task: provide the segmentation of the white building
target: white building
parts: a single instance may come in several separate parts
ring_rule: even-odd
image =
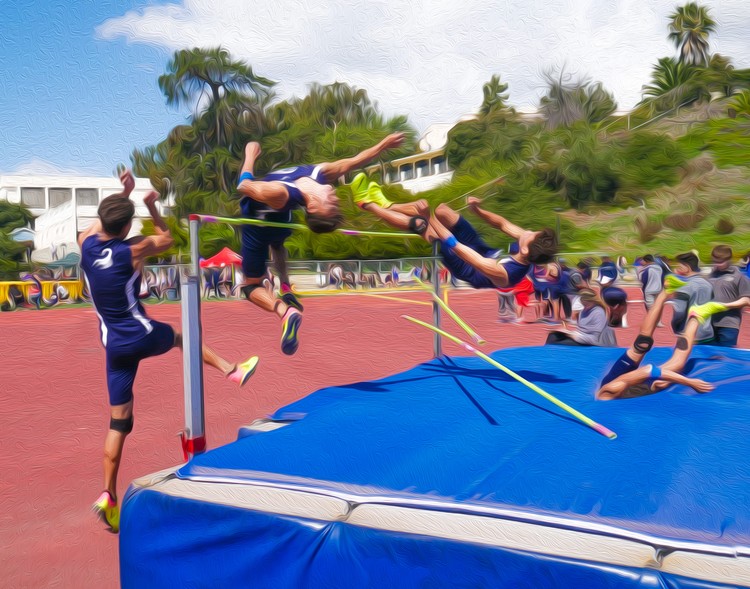
[[[381,170],[384,184],[398,184],[412,193],[416,193],[431,189],[448,182],[452,179],[453,173],[449,168],[445,153],[448,132],[454,127],[456,123],[449,124],[434,124],[429,127],[419,140],[419,152],[413,155],[391,161],[378,166],[369,166],[367,171]]]
[[[32,257],[35,261],[49,262],[55,257],[78,251],[76,237],[79,232],[84,230],[96,219],[98,206],[103,198],[121,191],[122,186],[116,177],[97,177],[37,175],[0,175],[0,200],[23,204],[36,216],[31,225],[35,233],[34,242],[35,250]],[[135,216],[130,236],[140,234],[143,220],[151,217],[143,204],[143,198],[152,187],[148,179],[136,178],[136,185],[130,198],[136,203]]]

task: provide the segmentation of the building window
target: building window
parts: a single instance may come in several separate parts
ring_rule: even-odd
[[[76,189],[76,194],[77,206],[98,206],[98,189],[83,188],[85,189]]]
[[[414,173],[413,165],[411,164],[405,164],[400,167],[400,175],[401,181],[405,181],[413,179]]]
[[[429,168],[429,160],[421,160],[416,163],[416,177],[419,178],[430,175]]]
[[[21,188],[21,202],[28,207],[33,208],[45,208],[45,194],[43,188]]]
[[[438,174],[448,172],[446,160],[443,156],[438,156],[431,160],[432,165],[433,173]]]
[[[52,188],[49,190],[50,202],[50,208],[58,206],[72,200],[72,190],[65,188]]]

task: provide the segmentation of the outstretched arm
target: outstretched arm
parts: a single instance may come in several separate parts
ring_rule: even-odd
[[[665,369],[659,379],[659,381],[687,386],[701,393],[709,392],[715,388],[714,385],[700,379],[687,377],[671,370]]]
[[[123,187],[122,191],[111,196],[116,196],[128,199],[135,186],[135,180],[132,172],[128,169],[123,169],[120,173],[119,177]],[[102,229],[101,223],[98,218],[87,228],[87,229],[80,233],[77,240],[80,248],[86,239],[90,236],[100,232]]]
[[[487,223],[505,233],[515,239],[519,239],[526,230],[510,222],[502,216],[485,210],[479,207],[481,200],[475,197],[469,197],[467,201],[471,210]]]
[[[131,247],[132,262],[134,266],[141,264],[146,258],[157,255],[164,252],[172,246],[174,241],[170,231],[160,214],[156,206],[157,201],[159,196],[157,192],[151,191],[144,198],[144,202],[152,218],[154,225],[155,234],[139,240],[133,243]]]
[[[386,150],[400,146],[403,142],[404,138],[404,134],[399,132],[391,134],[374,146],[364,150],[356,155],[350,158],[341,159],[333,162],[324,163],[320,165],[321,171],[327,179],[334,179],[362,166],[377,157],[381,153]]]

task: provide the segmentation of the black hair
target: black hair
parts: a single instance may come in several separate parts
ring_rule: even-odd
[[[306,213],[306,222],[309,229],[315,233],[329,233],[334,231],[343,225],[344,217],[340,212],[333,215],[321,215]]]
[[[132,201],[119,194],[115,194],[107,197],[102,200],[98,208],[98,213],[104,232],[109,235],[116,236],[120,234],[127,225],[131,222],[135,212],[135,207]]]

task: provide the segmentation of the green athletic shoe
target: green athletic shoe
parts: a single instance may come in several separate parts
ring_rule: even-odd
[[[713,314],[724,312],[728,310],[727,306],[721,303],[711,301],[704,304],[691,307],[689,311],[689,317],[695,317],[701,324],[705,323]]]
[[[667,293],[672,293],[679,289],[687,284],[687,282],[676,275],[672,274],[667,274],[664,280],[664,288]]]

